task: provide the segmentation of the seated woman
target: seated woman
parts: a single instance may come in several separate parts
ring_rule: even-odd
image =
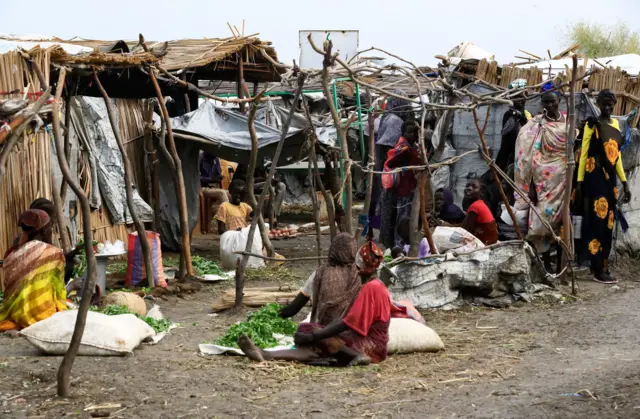
[[[452,193],[449,189],[439,188],[434,195],[434,202],[436,217],[437,220],[441,221],[441,224],[460,225],[464,220],[465,214],[458,206],[454,204],[454,198]]]
[[[361,286],[361,282],[358,276],[358,271],[355,264],[357,249],[356,240],[347,233],[341,233],[335,237],[329,249],[328,256],[328,262],[313,272],[292,303],[281,310],[281,317],[286,318],[294,317],[312,298],[312,305],[311,322],[325,326],[344,315],[349,306],[356,296]]]
[[[18,244],[3,262],[3,269],[5,277],[5,290],[3,303],[0,307],[0,331],[5,331],[25,328],[49,317],[57,312],[66,310],[66,293],[64,284],[65,258],[62,250],[52,245],[52,228],[50,219],[46,212],[39,210],[29,210],[22,214],[19,220],[22,231]]]
[[[495,244],[498,240],[498,236],[497,225],[494,217],[487,205],[483,200],[485,189],[485,185],[479,178],[469,180],[465,188],[465,193],[463,201],[463,206],[466,210],[466,215],[463,224],[463,228],[470,232],[486,245]]]
[[[240,230],[248,226],[252,216],[252,208],[247,204],[241,201],[244,199],[246,185],[244,181],[239,179],[234,179],[231,184],[229,189],[231,196],[230,202],[225,202],[220,205],[215,217],[218,223],[218,233],[221,235],[227,231]]]
[[[361,365],[380,362],[387,358],[388,333],[392,308],[390,295],[385,285],[374,276],[383,258],[383,252],[372,242],[368,242],[359,250],[357,262],[363,285],[345,315],[327,326],[316,323],[302,323],[294,338],[296,349],[273,351],[262,351],[245,334],[239,338],[238,345],[249,358],[255,361],[276,360],[289,360],[303,362],[312,362],[320,359],[333,358],[342,366]]]

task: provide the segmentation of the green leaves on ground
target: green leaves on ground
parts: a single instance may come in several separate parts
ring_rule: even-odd
[[[276,303],[272,303],[263,307],[259,310],[249,315],[247,320],[238,323],[231,326],[225,335],[213,342],[214,344],[227,347],[238,347],[237,342],[239,337],[243,334],[247,334],[257,346],[263,349],[277,346],[278,342],[273,335],[278,334],[289,336],[293,336],[297,329],[297,324],[289,319],[282,319],[279,314],[280,305]]]
[[[133,314],[137,317],[144,321],[158,333],[168,331],[173,322],[167,319],[162,319],[158,320],[150,317],[138,315],[129,311],[126,307],[117,305],[110,305],[105,307],[91,307],[90,310],[111,316],[115,315],[128,314]]]
[[[205,275],[218,275],[226,277],[226,273],[214,262],[199,256],[192,256],[192,264],[196,274],[200,276]]]

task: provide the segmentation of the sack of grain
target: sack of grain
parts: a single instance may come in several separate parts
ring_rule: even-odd
[[[122,356],[130,353],[143,341],[155,336],[155,331],[149,325],[132,314],[110,316],[100,313],[89,311],[87,315],[87,319],[78,354],[84,356]],[[69,346],[72,337],[77,315],[77,309],[57,313],[52,316],[29,327],[24,329],[20,332],[31,343],[46,354],[59,355],[65,354]]]
[[[437,333],[427,326],[420,323],[414,320],[405,318],[391,318],[389,331],[388,354],[403,354],[417,352],[436,352],[443,349],[444,345]]]
[[[125,292],[117,291],[119,292],[114,292],[104,297],[102,301],[102,305],[105,306],[115,305],[124,307],[131,312],[141,316],[146,316],[147,312],[147,308],[143,298],[136,294],[129,292]]]

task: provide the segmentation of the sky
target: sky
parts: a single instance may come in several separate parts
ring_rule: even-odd
[[[433,55],[446,53],[461,42],[469,41],[494,54],[500,63],[519,61],[513,57],[522,49],[541,56],[550,48],[552,54],[560,52],[565,46],[567,25],[582,20],[605,24],[626,23],[632,30],[640,32],[637,6],[639,0],[609,0],[605,2],[592,0],[532,0],[528,1],[486,0],[435,1],[431,0],[372,0],[364,1],[330,0],[310,1],[270,0],[238,0],[232,1],[206,0],[113,0],[102,2],[71,0],[32,0],[27,3],[11,0],[0,0],[2,23],[0,30],[3,34],[39,34],[65,38],[78,37],[104,40],[137,39],[139,33],[143,33],[146,39],[161,41],[176,39],[211,37],[223,38],[231,35],[227,22],[240,28],[245,20],[245,34],[259,33],[260,39],[272,41],[280,60],[287,63],[298,58],[298,30],[359,30],[360,49],[376,46],[408,59],[419,65],[429,65],[437,62]],[[39,13],[26,13],[25,7]]]

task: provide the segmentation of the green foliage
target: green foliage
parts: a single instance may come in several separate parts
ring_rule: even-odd
[[[214,262],[199,256],[192,256],[192,265],[197,275],[219,275],[225,277],[226,273]]]
[[[137,317],[144,321],[158,333],[168,331],[173,322],[167,319],[161,319],[159,320],[145,316],[140,316],[134,313],[132,313],[125,307],[117,305],[110,305],[105,307],[91,307],[89,310],[112,316],[113,315],[129,314],[133,314]]]
[[[249,315],[247,320],[233,325],[229,329],[225,335],[213,342],[214,344],[229,347],[238,347],[237,342],[239,337],[243,334],[247,334],[257,346],[263,349],[277,346],[277,342],[273,335],[275,333],[289,336],[293,336],[297,329],[297,324],[289,319],[282,319],[279,314],[281,306],[276,303],[272,303]]]
[[[606,57],[630,53],[640,54],[640,34],[631,30],[626,24],[619,22],[613,25],[606,25],[581,21],[569,27],[567,32],[566,41],[567,47],[574,44],[580,44],[579,52],[590,58]]]
[[[3,298],[3,293],[4,292],[0,291],[0,304],[2,304]]]

